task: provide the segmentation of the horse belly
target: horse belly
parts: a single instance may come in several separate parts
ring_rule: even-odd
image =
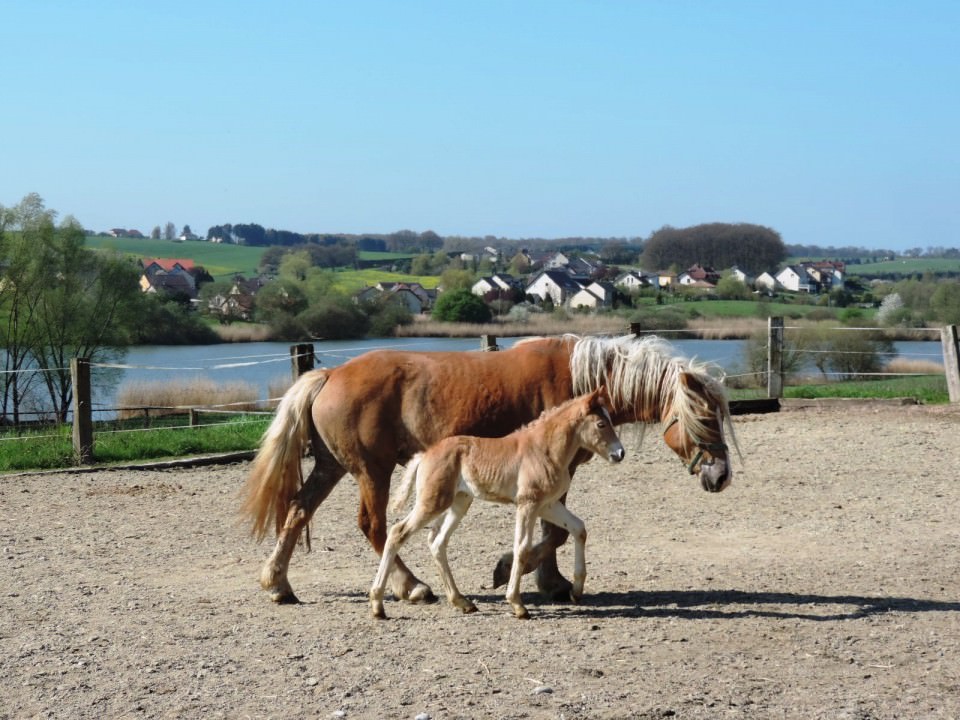
[[[506,504],[515,502],[517,488],[515,475],[512,479],[493,467],[479,468],[472,464],[462,468],[458,490],[469,493],[475,497],[485,501]]]

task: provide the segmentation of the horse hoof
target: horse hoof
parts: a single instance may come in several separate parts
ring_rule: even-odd
[[[511,569],[511,560],[509,554],[499,559],[493,573],[493,588],[498,588],[505,585],[509,580]]]
[[[537,581],[538,590],[543,597],[555,602],[569,602],[572,596],[573,586],[571,582],[559,575],[548,578],[541,578],[538,574]]]
[[[514,614],[517,619],[526,620],[530,618],[528,610],[524,607],[520,607],[518,608],[514,608]]]
[[[406,599],[411,603],[418,604],[431,604],[436,603],[438,599],[429,586],[422,583],[416,586],[409,594]]]
[[[580,604],[582,598],[582,594],[577,594],[571,590],[569,597],[569,601],[575,604]]]
[[[465,614],[470,614],[475,613],[478,611],[477,607],[472,602],[462,607],[462,612]]]

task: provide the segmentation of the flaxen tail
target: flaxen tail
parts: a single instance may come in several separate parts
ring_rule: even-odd
[[[402,511],[406,505],[413,489],[418,468],[422,459],[422,453],[417,453],[408,464],[402,477],[401,483],[397,488],[390,502],[390,511],[397,513]]]
[[[303,484],[301,462],[310,441],[312,420],[312,406],[328,377],[327,370],[314,370],[302,375],[285,394],[279,404],[274,418],[261,439],[260,447],[255,457],[243,491],[245,497],[240,511],[251,519],[252,533],[259,542],[265,537],[272,518],[278,533],[282,529],[291,501]]]

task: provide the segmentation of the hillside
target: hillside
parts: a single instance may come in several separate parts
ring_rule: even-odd
[[[97,236],[87,236],[87,247],[99,249],[111,249],[140,258],[155,257],[192,259],[195,264],[203,266],[211,275],[218,279],[225,278],[237,273],[250,277],[256,274],[262,256],[266,248],[250,247],[206,242],[103,237]]]

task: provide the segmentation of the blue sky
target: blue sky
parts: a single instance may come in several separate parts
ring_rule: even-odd
[[[775,228],[787,243],[896,249],[960,246],[960,6],[956,0],[790,2],[712,1],[501,1],[181,2],[3,0],[0,34],[3,109],[0,113],[0,204],[13,205],[30,191],[95,231],[127,226],[146,232],[169,221],[204,235],[211,224],[249,222],[299,232],[380,233],[406,229],[450,235],[553,238],[570,236],[645,237],[663,225],[682,227],[705,222],[751,222]]]

